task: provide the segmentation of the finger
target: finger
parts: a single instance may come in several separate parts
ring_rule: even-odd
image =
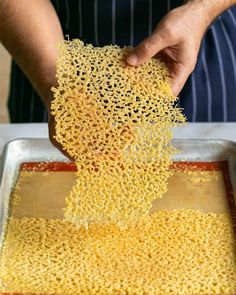
[[[172,91],[175,96],[178,96],[185,84],[188,78],[191,73],[191,69],[190,71],[186,66],[181,65],[177,71],[173,74],[171,74],[172,82],[171,80],[172,87]]]
[[[57,148],[61,153],[71,161],[73,162],[76,160],[67,153],[69,152],[66,152],[63,148],[63,146],[54,139],[50,139],[51,142],[53,146]]]
[[[65,156],[70,160],[74,162],[76,160],[68,154],[64,149],[62,145],[58,142],[57,141],[54,136],[55,136],[56,132],[55,127],[55,121],[53,116],[49,113],[49,122],[48,127],[49,137],[52,144],[55,147]]]
[[[158,32],[154,32],[151,36],[147,38],[138,45],[128,57],[127,59],[127,63],[132,66],[137,66],[144,63],[146,61],[157,54],[159,52],[165,48],[166,46],[165,42],[162,37]]]

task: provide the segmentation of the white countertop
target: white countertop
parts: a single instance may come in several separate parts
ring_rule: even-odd
[[[224,139],[234,141],[236,142],[236,123],[189,123],[188,125],[179,128],[175,128],[174,133],[174,138],[177,139]],[[43,123],[38,123],[36,124],[0,124],[0,155],[1,155],[4,145],[9,141],[13,139],[20,138],[48,138],[47,124]]]

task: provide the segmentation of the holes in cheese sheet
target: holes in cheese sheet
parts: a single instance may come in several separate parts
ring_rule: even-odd
[[[123,230],[114,225],[99,225],[91,224],[88,230],[78,227],[65,220],[55,220],[28,218],[10,218],[0,262],[1,263],[0,274],[2,281],[0,289],[3,293],[38,294],[145,294],[151,295],[164,294],[203,294],[236,294],[236,266],[235,239],[229,214],[218,214],[187,210],[180,210],[168,211],[162,210],[144,218],[140,218],[138,223]]]
[[[56,130],[55,138],[75,161],[78,169],[78,177],[77,182],[66,201],[65,215],[66,219],[85,226],[92,222],[99,223],[114,223],[124,227],[131,222],[137,222],[138,217],[148,214],[153,200],[162,196],[167,187],[167,180],[170,174],[171,157],[176,151],[171,144],[172,133],[171,128],[182,124],[185,119],[180,109],[176,107],[176,98],[172,95],[168,71],[164,64],[159,59],[152,59],[143,65],[136,68],[127,66],[123,61],[132,48],[121,48],[117,46],[94,47],[86,44],[79,40],[60,42],[57,69],[58,88],[53,88],[54,98],[51,108],[52,114],[55,118]]]

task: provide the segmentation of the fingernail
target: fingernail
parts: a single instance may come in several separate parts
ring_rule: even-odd
[[[137,65],[138,61],[138,59],[136,55],[134,54],[130,55],[127,59],[127,63],[129,63],[129,64],[134,66]]]

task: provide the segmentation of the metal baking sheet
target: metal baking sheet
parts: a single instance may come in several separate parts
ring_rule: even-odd
[[[66,162],[70,161],[52,145],[48,139],[26,139],[22,138],[11,141],[5,145],[0,165],[0,246],[3,238],[4,229],[8,216],[8,210],[11,192],[14,187],[17,180],[20,164],[24,162],[51,162],[55,161],[60,162]]]
[[[16,183],[20,164],[24,162],[69,162],[69,160],[64,156],[54,147],[53,147],[48,139],[17,139],[10,142],[5,146],[2,159],[2,162],[0,166],[0,237],[3,237],[4,228],[8,215],[8,205],[11,192]],[[233,188],[233,192],[236,192],[236,143],[223,140],[174,140],[174,145],[181,153],[174,155],[174,161],[199,162],[227,161],[228,165],[231,183]]]
[[[71,162],[61,154],[57,149],[53,147],[47,139],[18,139],[8,143],[5,147],[3,155],[3,160],[0,164],[0,234],[3,238],[4,226],[7,220],[9,211],[9,204],[11,193],[17,181],[21,163],[38,162],[54,162],[49,165],[64,162]],[[174,145],[180,152],[174,156],[174,161],[179,162],[188,162],[203,163],[227,161],[229,172],[230,182],[232,186],[231,191],[236,192],[236,144],[228,141],[216,140],[175,140]],[[233,207],[235,208],[235,200],[232,198]]]

